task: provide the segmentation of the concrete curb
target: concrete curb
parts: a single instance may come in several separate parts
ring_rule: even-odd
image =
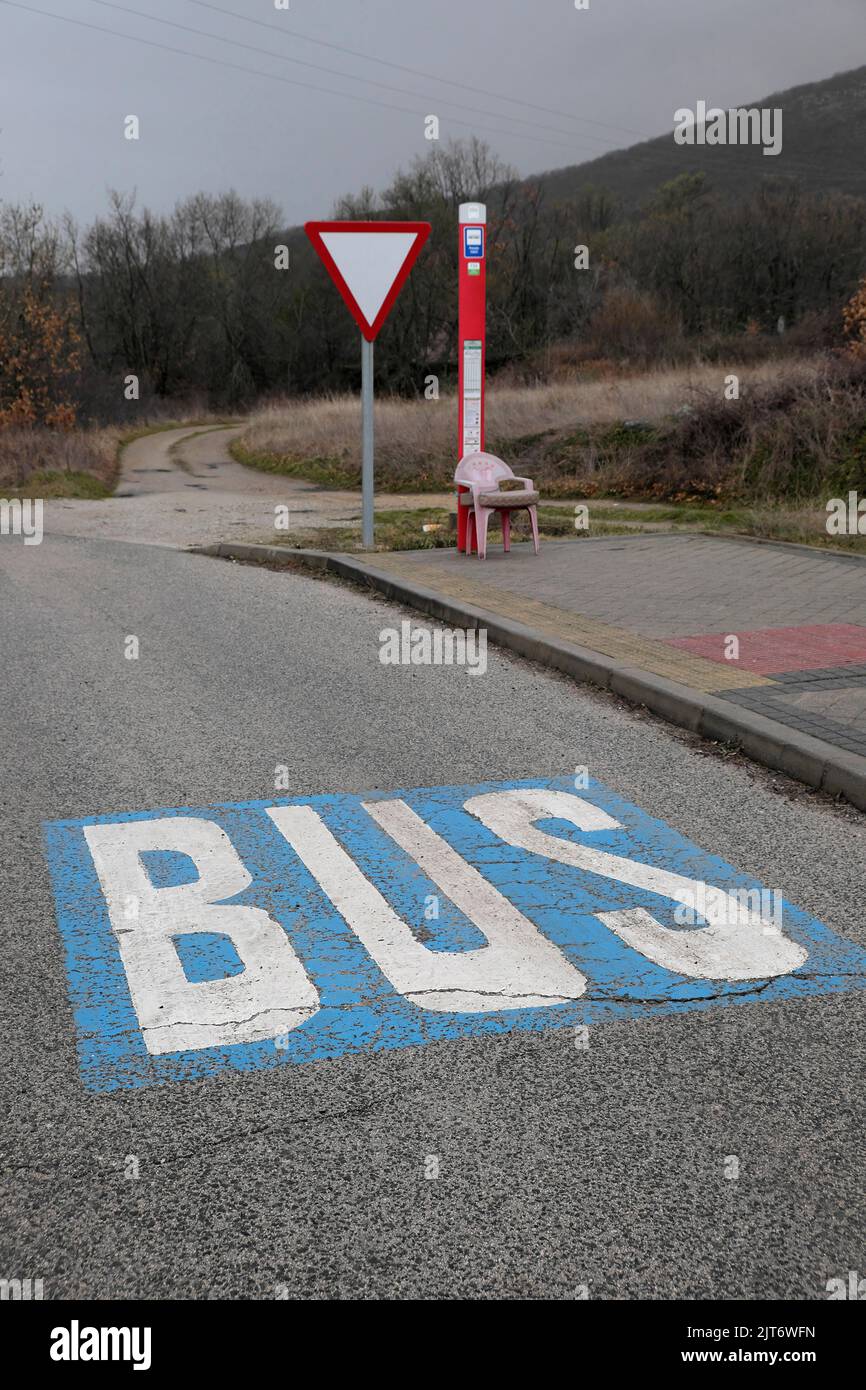
[[[323,574],[330,573],[375,590],[394,601],[410,606],[449,626],[487,629],[489,640],[528,659],[561,672],[578,681],[593,683],[708,740],[735,744],[754,761],[833,796],[842,796],[858,809],[866,811],[866,758],[826,743],[769,718],[640,669],[622,664],[590,649],[536,633],[531,628],[491,612],[443,596],[347,555],[310,550],[289,550],[285,547],[228,542],[197,548],[195,553],[242,561],[297,566]]]

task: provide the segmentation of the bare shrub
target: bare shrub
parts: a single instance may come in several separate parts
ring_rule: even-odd
[[[15,489],[26,488],[31,480],[46,474],[75,475],[91,475],[97,489],[111,487],[114,480],[120,432],[114,427],[59,431],[37,428],[9,428],[0,430],[0,488]]]
[[[614,425],[624,420],[659,422],[689,404],[700,387],[721,393],[725,373],[738,368],[706,365],[627,375],[604,376],[593,381],[569,380],[533,387],[491,385],[486,396],[487,445],[513,466],[537,455],[536,443],[555,446],[557,438],[594,425]],[[360,407],[357,395],[331,395],[298,402],[276,402],[254,413],[237,449],[239,458],[281,471],[308,471],[311,463],[320,465],[322,477],[340,486],[357,486],[360,481]],[[375,409],[377,485],[407,492],[450,486],[456,462],[457,398],[451,393],[437,401],[378,398]],[[753,381],[770,382],[816,370],[808,364],[770,361],[749,369]]]
[[[655,295],[625,286],[615,286],[609,290],[604,300],[590,320],[588,337],[598,357],[620,356],[640,362],[663,361],[681,350],[684,338],[682,322],[678,314]]]
[[[603,470],[594,482],[598,489],[674,499],[719,498],[734,500],[809,500],[866,486],[866,361],[827,356],[813,374],[796,373],[785,379],[745,384],[739,400],[726,400],[717,392],[694,390],[692,407],[647,444]]]
[[[853,357],[866,360],[866,277],[863,277],[854,295],[843,310],[843,320],[845,333],[849,341],[849,351]]]

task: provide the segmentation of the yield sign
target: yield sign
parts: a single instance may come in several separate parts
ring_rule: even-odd
[[[316,251],[335,283],[366,340],[372,342],[382,327],[431,230],[430,223],[377,221],[373,222],[334,221],[305,223],[305,230]]]

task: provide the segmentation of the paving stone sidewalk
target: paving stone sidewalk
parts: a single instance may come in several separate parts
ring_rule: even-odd
[[[866,756],[866,558],[745,540],[677,534],[656,534],[543,543],[538,558],[527,545],[515,546],[507,556],[494,541],[485,561],[450,550],[404,552],[370,557],[370,566],[567,642],[571,642],[768,717],[840,749]]]

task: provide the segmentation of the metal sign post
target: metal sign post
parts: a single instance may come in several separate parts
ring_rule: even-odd
[[[374,342],[430,233],[430,224],[417,222],[307,222],[304,230],[334,282],[362,333],[362,542],[365,549],[373,548],[374,539]]]
[[[374,546],[374,341],[361,337],[362,378],[362,543],[365,550]]]
[[[484,450],[484,390],[486,339],[486,206],[481,203],[464,203],[459,207],[458,288],[458,387],[459,405],[458,436],[458,463],[465,455]],[[458,504],[457,551],[465,551],[467,547],[468,508]],[[458,494],[467,490],[458,486]]]

